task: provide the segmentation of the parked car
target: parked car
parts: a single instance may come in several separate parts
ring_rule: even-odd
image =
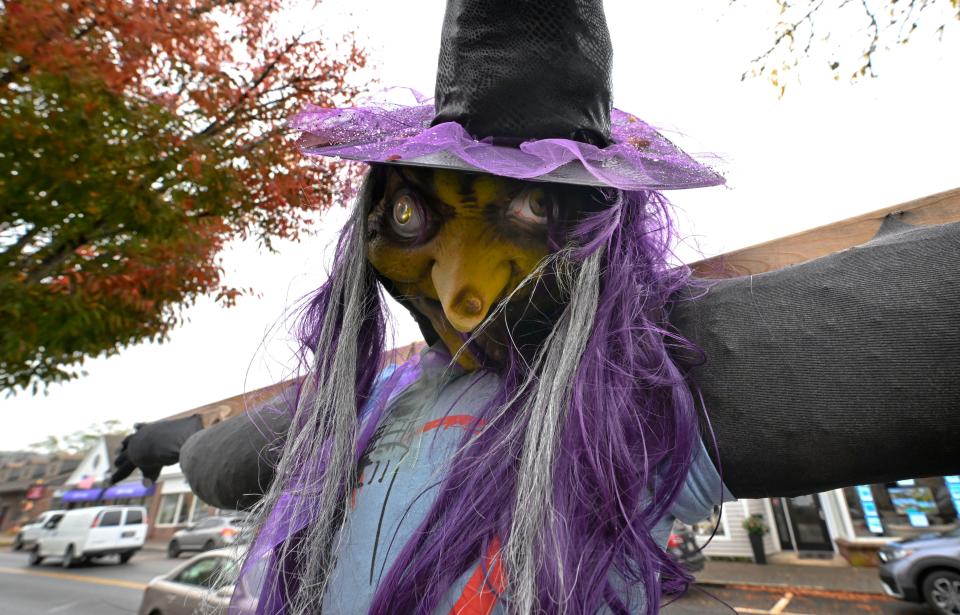
[[[60,510],[51,510],[41,513],[38,517],[23,525],[14,539],[13,546],[14,551],[19,551],[24,548],[29,548],[35,545],[37,539],[43,531],[43,525],[52,518],[61,516],[66,511]]]
[[[182,552],[191,551],[207,551],[232,545],[238,538],[246,521],[246,516],[217,516],[207,518],[176,532],[168,543],[167,554],[169,558],[177,558]]]
[[[679,561],[691,572],[696,572],[702,570],[705,564],[705,557],[696,541],[694,531],[689,527],[679,522],[675,522],[667,544],[667,551]]]
[[[30,554],[30,565],[39,565],[45,558],[52,557],[59,558],[63,567],[69,567],[88,560],[114,554],[119,555],[120,563],[126,563],[144,544],[147,532],[147,515],[145,507],[115,506],[100,506],[66,511],[59,518],[53,517],[42,526],[43,530]]]
[[[927,534],[885,545],[877,554],[880,560],[879,575],[885,592],[893,597],[912,602],[925,602],[939,615],[960,615],[960,528],[948,532]]]
[[[238,580],[238,574],[243,553],[240,549],[233,547],[210,551],[195,556],[166,574],[152,579],[145,588],[138,615],[190,615],[196,612],[211,613],[225,613],[232,600],[239,612],[255,612],[266,562],[265,558]]]

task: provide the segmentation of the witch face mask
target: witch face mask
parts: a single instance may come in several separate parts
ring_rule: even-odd
[[[367,220],[369,261],[398,299],[425,317],[450,351],[456,354],[473,333],[474,343],[457,357],[462,366],[473,370],[483,359],[497,361],[510,338],[532,339],[553,321],[552,317],[563,300],[552,281],[550,269],[541,267],[572,214],[583,209],[570,201],[584,200],[589,190],[569,187],[561,188],[496,176],[426,168],[388,167],[381,169],[383,187],[371,205]]]

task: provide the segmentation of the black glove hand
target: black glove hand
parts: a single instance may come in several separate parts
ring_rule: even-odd
[[[123,440],[114,462],[115,470],[110,479],[111,484],[117,483],[130,475],[134,470],[139,468],[143,474],[145,483],[150,484],[156,481],[163,466],[175,464],[179,461],[180,449],[183,443],[192,435],[203,428],[200,415],[194,415],[180,419],[136,424],[135,431]]]

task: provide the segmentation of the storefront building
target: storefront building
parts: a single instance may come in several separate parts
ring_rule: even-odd
[[[857,566],[877,566],[876,551],[889,542],[928,533],[943,532],[959,528],[958,515],[960,508],[960,476],[944,476],[849,487],[816,494],[787,498],[770,498],[759,500],[739,500],[725,505],[714,537],[703,550],[708,556],[744,558],[752,557],[749,539],[741,524],[747,516],[759,513],[771,530],[764,539],[764,550],[769,555],[781,554],[804,559],[809,558],[840,559]],[[704,544],[717,520],[701,523],[696,529],[700,542]]]
[[[146,506],[155,491],[155,485],[145,486],[141,474],[138,470],[118,485],[110,485],[110,477],[114,470],[113,461],[124,437],[120,435],[101,436],[87,452],[79,464],[62,485],[54,492],[55,506],[59,508],[68,509],[107,505],[123,505]]]
[[[148,536],[148,540],[167,542],[176,531],[194,524],[210,516],[230,513],[234,511],[222,511],[205,503],[191,491],[190,488],[178,464],[163,469],[158,482],[158,490],[150,505],[149,516],[152,521]]]
[[[44,455],[32,453],[6,454],[0,461],[0,533],[16,532],[25,523],[31,520],[43,512],[57,505],[54,495],[81,460],[79,455],[61,453]]]

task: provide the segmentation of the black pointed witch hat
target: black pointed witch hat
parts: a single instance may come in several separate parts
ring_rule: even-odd
[[[646,123],[612,107],[611,79],[612,49],[601,0],[448,0],[444,21],[434,103],[403,106],[382,104],[338,109],[310,108],[290,120],[293,127],[303,132],[299,143],[305,153],[369,162],[380,162],[481,172],[529,180],[612,187],[628,190],[689,188],[722,184],[724,178],[687,155]]]

